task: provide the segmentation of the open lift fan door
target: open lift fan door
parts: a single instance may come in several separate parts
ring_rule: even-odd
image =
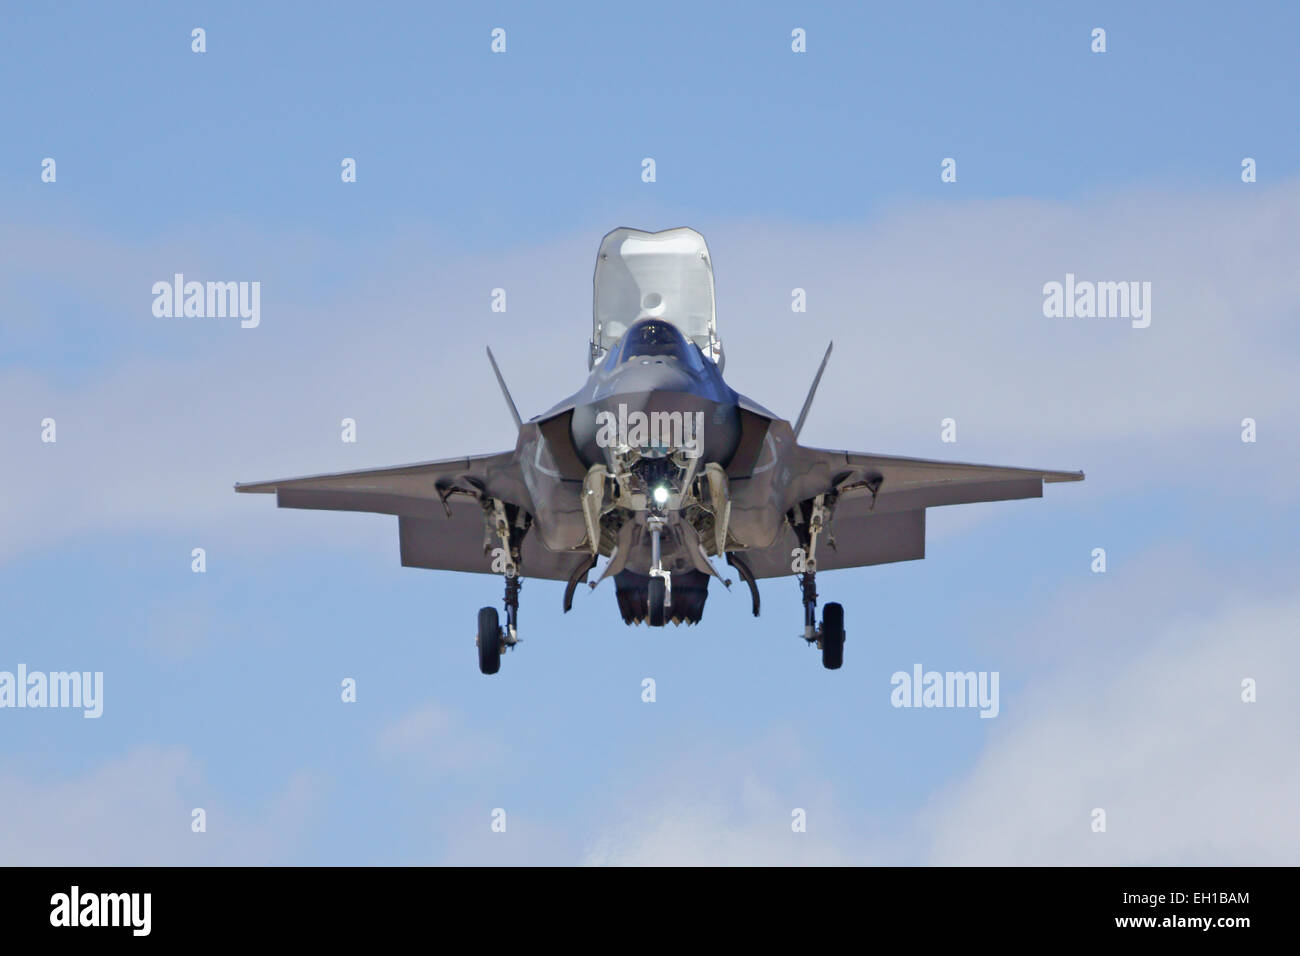
[[[658,318],[672,323],[709,358],[721,365],[721,347],[717,338],[712,263],[704,238],[693,229],[680,228],[651,233],[621,227],[604,236],[599,250],[594,277],[594,300],[591,366],[607,354],[632,324],[641,319]]]

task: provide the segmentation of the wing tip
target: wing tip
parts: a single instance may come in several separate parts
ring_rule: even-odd
[[[246,483],[236,482],[233,487],[236,493],[274,493],[277,489],[275,483]]]

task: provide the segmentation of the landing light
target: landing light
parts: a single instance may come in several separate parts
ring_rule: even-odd
[[[669,490],[664,484],[653,488],[653,499],[656,504],[661,506],[667,503],[669,496]]]

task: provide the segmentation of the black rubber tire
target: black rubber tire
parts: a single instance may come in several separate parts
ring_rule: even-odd
[[[827,603],[823,609],[822,635],[821,633],[823,667],[827,669],[838,669],[842,666],[845,637],[842,606],[838,603]]]
[[[662,577],[651,577],[648,584],[648,590],[647,623],[653,627],[662,627],[665,623],[665,610],[664,606],[666,591],[665,582]]]
[[[487,676],[499,672],[501,656],[501,636],[497,609],[493,607],[483,607],[478,613],[478,635],[477,639],[479,664],[480,671]]]

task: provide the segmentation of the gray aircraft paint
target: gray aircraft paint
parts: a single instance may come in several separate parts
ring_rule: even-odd
[[[720,467],[726,479],[730,515],[723,549],[681,510],[667,512],[662,564],[675,575],[699,572],[701,558],[740,557],[756,579],[791,575],[791,550],[800,547],[799,512],[820,495],[834,504],[828,537],[817,552],[816,568],[821,571],[924,558],[926,508],[944,505],[1040,497],[1044,483],[1082,480],[1082,473],[958,463],[809,448],[798,444],[792,424],[730,388],[722,377],[721,352],[712,317],[712,267],[701,237],[690,229],[648,234],[621,228],[603,240],[595,280],[598,296],[590,375],[578,391],[543,414],[521,423],[514,451],[364,471],[236,485],[241,493],[275,493],[279,507],[375,512],[398,516],[401,564],[431,569],[492,573],[493,531],[488,516],[495,501],[509,507],[526,531],[518,544],[520,576],[573,582],[591,575],[595,556],[583,507],[584,480],[594,465],[613,471],[613,450],[597,443],[598,415],[619,410],[702,415],[705,426],[697,480],[709,463]],[[599,299],[603,271],[617,242],[650,244],[662,238],[673,242],[692,273],[675,286],[659,263],[641,274],[668,278],[670,294],[645,294],[656,315],[633,315],[640,288],[628,295],[626,283],[639,280],[633,268],[605,278],[606,298]],[[600,558],[615,556],[621,570],[645,575],[651,564],[646,512],[617,515],[618,529],[597,543]],[[681,300],[690,312],[684,354],[621,356],[627,332],[646,321],[678,326],[670,306]],[[518,416],[493,357],[492,365],[512,415]],[[616,324],[618,302],[629,302],[624,318]],[[806,418],[816,386],[815,381],[799,419]],[[607,332],[615,326],[626,329],[616,339]]]

